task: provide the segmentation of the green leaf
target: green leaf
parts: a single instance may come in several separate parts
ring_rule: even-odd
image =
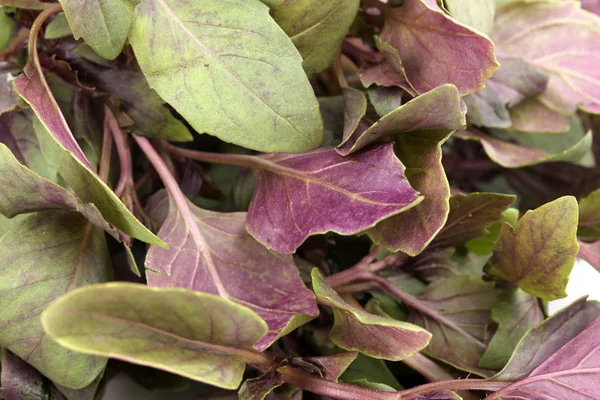
[[[130,28],[133,11],[139,0],[88,0],[84,1],[74,0],[59,0],[76,39],[83,38],[99,55],[110,60],[115,59],[121,52]]]
[[[48,40],[58,39],[66,37],[73,35],[70,27],[66,17],[64,13],[57,14],[47,26],[44,33],[44,38]]]
[[[44,333],[39,317],[48,304],[68,292],[80,286],[108,281],[111,266],[104,232],[96,228],[80,215],[70,211],[47,211],[31,215],[0,237],[0,253],[3,259],[0,269],[0,345],[7,348],[59,385],[75,389],[83,388],[92,382],[107,364],[105,359],[76,353],[62,347]]]
[[[482,368],[500,370],[505,366],[522,337],[531,329],[535,327],[545,319],[536,297],[530,295],[518,288],[512,288],[499,296],[497,301],[492,305],[492,319],[500,325],[495,333],[479,363]]]
[[[141,68],[153,89],[170,104],[199,132],[214,135],[225,141],[260,151],[301,152],[318,147],[323,140],[323,127],[316,98],[301,65],[301,58],[289,39],[268,14],[268,7],[257,0],[238,1],[234,0],[197,0],[193,2],[178,0],[143,0],[135,11],[129,39]]]
[[[50,3],[43,2],[39,0],[0,0],[0,5],[5,6],[11,6],[16,8],[20,8],[38,10],[42,10],[48,8],[53,5]]]
[[[586,226],[579,226],[578,232],[580,235],[590,237],[596,237],[600,236],[600,187],[583,198],[579,202],[579,222],[587,222]]]
[[[484,34],[489,35],[492,31],[494,22],[495,6],[495,0],[444,0],[445,7],[452,16],[464,24],[476,29]]]
[[[507,224],[502,225],[500,236],[495,246],[491,265],[486,272],[493,277],[511,282],[520,287],[526,292],[546,300],[551,300],[567,297],[566,286],[579,249],[579,245],[576,239],[578,215],[578,207],[576,199],[571,196],[564,196],[525,214],[519,221],[514,228]]]
[[[63,346],[79,352],[117,358],[130,362],[165,370],[199,381],[223,388],[235,390],[240,384],[248,357],[258,357],[252,346],[267,333],[267,324],[248,308],[208,293],[201,293],[183,289],[157,289],[138,284],[124,283],[109,283],[109,284],[89,286],[72,292],[51,304],[42,315],[42,323],[47,334]]]
[[[4,9],[0,9],[0,51],[5,51],[16,30],[16,25],[15,21],[6,14]]]
[[[340,380],[349,383],[359,384],[360,386],[373,387],[369,385],[383,385],[394,390],[401,390],[402,387],[396,378],[391,372],[384,361],[382,360],[369,357],[363,354],[359,354],[355,361],[348,367],[340,377]]]
[[[490,225],[486,229],[486,234],[477,238],[471,240],[466,243],[465,246],[468,250],[478,255],[487,255],[492,253],[495,244],[500,234],[501,228],[504,223],[505,222],[514,227],[516,224],[518,219],[519,213],[518,209],[514,208],[509,208],[502,213],[502,217],[496,222]]]
[[[356,15],[361,0],[297,0],[295,1],[284,1],[274,6],[271,11],[272,17],[290,38],[304,59],[303,66],[308,76],[322,71],[330,65]]]
[[[332,342],[344,349],[350,351],[358,351],[371,357],[397,361],[411,356],[426,347],[432,337],[427,331],[415,325],[408,323],[378,316],[353,307],[347,303],[330,287],[326,283],[319,270],[315,268],[312,272],[313,286],[318,302],[333,309],[335,321],[329,336]]]

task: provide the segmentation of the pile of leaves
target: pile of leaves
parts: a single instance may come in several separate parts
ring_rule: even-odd
[[[187,391],[197,399],[490,399],[591,399],[600,397],[600,304],[582,298],[549,317],[546,302],[562,298],[577,255],[600,269],[600,120],[600,49],[600,1],[559,0],[138,0],[84,1],[0,0],[0,345],[2,349],[0,398],[94,400],[117,374],[127,374],[151,390]]]

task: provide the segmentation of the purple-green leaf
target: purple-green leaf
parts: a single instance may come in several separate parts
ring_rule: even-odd
[[[594,237],[600,236],[600,188],[590,193],[579,201],[579,221],[584,223],[584,226],[580,226],[577,233],[583,236]]]
[[[600,314],[600,304],[596,302],[588,302],[585,298],[581,298],[552,316],[536,327],[528,331],[526,335],[522,338],[506,366],[496,375],[491,379],[502,381],[516,381],[523,378],[558,351],[571,340],[581,333],[586,326]]]
[[[169,199],[162,192],[162,201],[154,199],[155,208],[150,215],[165,214],[159,208],[168,206],[168,215],[158,234],[169,246],[169,250],[151,247],[146,258],[148,284],[152,287],[179,287],[214,294],[252,309],[267,322],[270,331],[256,345],[257,350],[263,350],[271,345],[276,339],[317,316],[318,311],[313,294],[304,286],[291,256],[278,254],[267,249],[245,231],[246,213],[221,213],[200,209],[186,199],[184,204]]]
[[[404,167],[394,154],[392,142],[367,148],[348,157],[341,156],[332,148],[322,148],[298,155],[278,153],[266,154],[256,158],[257,187],[248,211],[247,228],[251,235],[271,249],[284,254],[293,253],[308,236],[332,231],[345,235],[355,234],[371,227],[380,220],[402,212],[416,205],[421,199],[404,175]]]
[[[93,203],[107,219],[128,235],[158,246],[164,246],[164,243],[157,238],[139,221],[132,214],[95,172],[76,141],[63,116],[43,74],[30,63],[26,65],[23,73],[13,83],[18,93],[33,109],[39,118],[34,121],[34,126],[43,152],[50,164],[58,170],[65,179],[73,188],[76,194],[86,203]]]
[[[487,227],[501,218],[503,212],[515,201],[515,196],[492,193],[479,193],[475,192],[466,195],[458,194],[451,197],[449,202],[450,208],[448,218],[444,226],[432,242],[431,246],[438,247],[447,247],[460,245],[464,244],[470,240],[485,235]]]
[[[349,351],[358,351],[371,357],[396,361],[404,359],[413,355],[427,346],[431,338],[431,334],[425,330],[413,324],[388,318],[381,317],[353,307],[347,303],[330,287],[326,284],[321,273],[315,268],[312,273],[313,287],[319,303],[331,307],[334,313],[335,322],[329,336],[333,343],[340,347]]]
[[[519,399],[523,398],[535,400],[542,399],[556,399],[585,400],[597,398],[600,394],[600,387],[598,383],[600,379],[600,317],[596,317],[582,332],[552,355],[535,369],[526,377],[510,385],[487,397],[486,400],[501,399]]]
[[[387,114],[366,130],[353,131],[353,135],[346,139],[337,151],[343,155],[348,155],[373,143],[392,136],[433,131],[448,134],[457,129],[462,129],[466,126],[464,116],[461,110],[459,93],[454,85],[445,84],[419,96]]]
[[[492,320],[500,325],[494,334],[479,364],[482,368],[498,370],[502,369],[507,363],[520,340],[530,329],[534,328],[545,319],[537,298],[526,293],[518,288],[513,288],[501,294],[492,307]]]
[[[262,400],[275,389],[283,384],[284,381],[280,373],[276,370],[272,370],[267,372],[261,376],[253,379],[248,379],[243,383],[238,392],[239,400]]]
[[[463,370],[483,376],[491,376],[490,371],[479,367],[479,360],[483,356],[486,346],[484,342],[486,326],[491,322],[491,310],[499,292],[490,282],[484,282],[479,279],[466,276],[460,276],[449,278],[440,278],[430,284],[427,288],[418,298],[420,308],[411,308],[409,321],[425,328],[433,335],[431,341],[425,352],[433,357]]]
[[[497,11],[492,37],[498,57],[518,57],[529,63],[546,71],[550,76],[546,90],[536,96],[534,101],[528,101],[514,108],[511,112],[513,123],[513,128],[524,131],[563,131],[565,127],[560,123],[560,119],[547,118],[541,119],[543,115],[550,114],[570,116],[574,114],[578,106],[591,108],[600,106],[600,59],[598,55],[600,51],[600,17],[581,9],[581,4],[576,1],[543,1],[516,2]]]
[[[566,296],[566,287],[570,272],[573,267],[579,248],[576,236],[578,208],[576,199],[571,196],[565,196],[544,205],[532,211],[527,211],[514,228],[508,224],[504,224],[501,230],[500,236],[495,246],[491,265],[486,272],[493,277],[508,281],[520,287],[529,294],[549,300],[558,299]]]
[[[595,241],[597,242],[590,243],[579,241],[580,247],[578,257],[582,258],[588,262],[593,267],[600,272],[600,241]]]
[[[401,106],[403,102],[403,97],[406,92],[398,87],[393,87],[377,86],[375,85],[368,88],[368,93],[369,99],[375,110],[380,117],[384,116],[395,110]]]
[[[2,349],[1,356],[0,394],[4,400],[45,399],[49,394],[44,386],[44,378],[39,372],[15,355],[6,349]]]
[[[0,72],[0,115],[13,110],[21,108],[26,108],[27,106],[15,91],[13,86],[11,82],[12,76],[9,72]]]
[[[157,289],[138,284],[116,282],[80,288],[53,302],[43,313],[41,319],[45,331],[53,340],[70,349],[83,353],[115,358],[161,369],[216,386],[229,389],[237,388],[242,378],[246,362],[259,359],[260,355],[251,348],[268,331],[265,322],[250,309],[214,295],[181,289]]]
[[[341,352],[327,356],[313,357],[306,357],[302,359],[318,367],[321,372],[323,377],[329,380],[338,381],[338,379],[357,358],[359,354],[358,352]]]
[[[494,45],[489,39],[446,15],[433,0],[406,0],[401,7],[391,8],[385,15],[385,22],[383,30],[380,35],[382,40],[392,46],[398,51],[400,63],[409,86],[403,88],[413,94],[420,94],[431,90],[438,86],[449,83],[456,86],[461,95],[468,94],[483,88],[485,82],[498,66],[494,53]],[[403,85],[400,80],[396,85]]]
[[[0,237],[0,252],[3,258],[0,271],[0,344],[16,354],[57,384],[75,389],[83,388],[91,383],[107,364],[105,359],[81,354],[65,349],[45,334],[39,319],[40,315],[49,303],[76,288],[90,284],[104,282],[109,279],[111,266],[104,232],[96,228],[80,215],[70,211],[46,211],[31,215]]]

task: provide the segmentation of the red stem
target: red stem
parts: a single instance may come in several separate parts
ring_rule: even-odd
[[[580,226],[596,226],[600,225],[600,221],[579,221],[578,224]]]
[[[109,107],[105,105],[105,117],[108,121],[108,125],[115,141],[120,162],[120,175],[119,180],[114,191],[119,198],[123,193],[128,185],[133,185],[133,169],[130,149],[125,134],[120,128],[116,119]]]

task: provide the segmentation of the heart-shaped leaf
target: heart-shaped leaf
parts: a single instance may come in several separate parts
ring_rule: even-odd
[[[313,294],[304,286],[292,257],[278,254],[267,249],[245,231],[246,213],[221,213],[200,209],[187,200],[183,204],[170,200],[163,191],[161,200],[156,198],[152,201],[155,205],[150,214],[160,221],[159,215],[168,215],[158,234],[169,246],[169,250],[151,247],[146,258],[148,284],[153,287],[181,287],[201,292],[212,293],[252,309],[267,322],[270,331],[256,345],[257,350],[263,350],[272,344],[276,339],[317,316],[318,311]],[[164,212],[168,202],[168,210]]]
[[[491,276],[514,283],[530,294],[549,300],[561,298],[567,295],[565,289],[579,249],[579,245],[576,237],[578,208],[576,198],[569,196],[565,196],[553,201],[525,214],[518,222],[514,228],[508,224],[504,224],[494,250],[491,267],[486,271]]]
[[[333,343],[340,347],[350,351],[358,351],[371,357],[396,361],[404,359],[413,355],[427,346],[431,338],[431,334],[417,326],[409,323],[388,318],[381,317],[353,307],[347,303],[330,287],[326,284],[321,273],[315,268],[312,272],[313,287],[319,303],[331,307],[334,313],[335,322],[329,336]]]
[[[74,291],[52,303],[42,315],[42,323],[47,334],[63,346],[78,352],[116,358],[169,371],[193,379],[223,388],[234,389],[240,384],[246,363],[261,357],[251,347],[267,333],[267,326],[261,318],[248,308],[211,294],[181,289],[157,289],[138,284],[124,283],[110,283],[101,285],[94,285]]]
[[[318,147],[323,139],[323,127],[316,98],[301,65],[302,60],[290,40],[269,15],[269,8],[257,0],[238,1],[234,0],[197,0],[192,2],[180,0],[143,0],[136,8],[129,38],[140,66],[152,88],[184,117],[196,131],[217,136],[222,140],[260,151],[302,152]]]
[[[341,156],[332,148],[321,148],[301,155],[285,154],[265,154],[255,159],[257,182],[256,190],[248,211],[247,229],[257,240],[276,251],[285,254],[293,253],[308,236],[332,231],[345,235],[355,234],[371,227],[382,219],[409,209],[421,200],[404,175],[404,167],[394,155],[392,142],[367,148],[348,157]]]
[[[85,285],[108,281],[111,266],[104,232],[96,228],[80,215],[70,211],[46,211],[31,215],[0,237],[0,253],[4,256],[0,270],[0,345],[7,348],[57,384],[75,389],[83,388],[92,382],[107,364],[105,359],[81,354],[65,349],[45,334],[38,317],[49,303],[72,290]]]

